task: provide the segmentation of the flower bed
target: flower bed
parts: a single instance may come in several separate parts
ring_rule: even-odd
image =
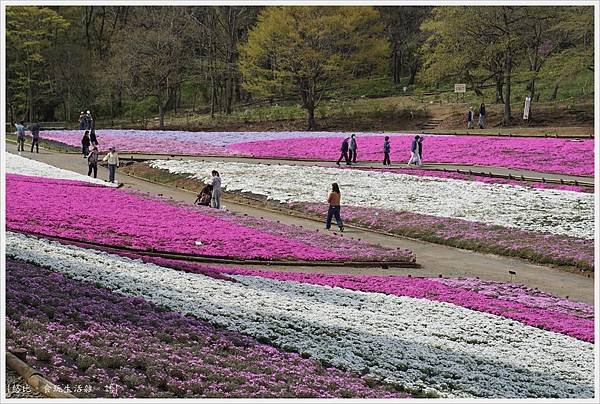
[[[229,191],[249,192],[280,202],[308,202],[325,201],[332,182],[337,182],[342,190],[342,205],[389,209],[445,218],[454,218],[493,225],[593,240],[594,234],[594,198],[592,194],[542,189],[533,189],[501,184],[494,184],[389,173],[373,173],[356,170],[343,170],[312,166],[299,166],[208,162],[185,160],[156,160],[148,163],[150,167],[205,181],[212,168],[221,172],[223,188]]]
[[[79,182],[47,180],[34,177],[25,177],[9,174],[7,178],[7,225],[10,229],[99,243],[111,246],[123,246],[141,250],[153,250],[222,257],[276,259],[317,260],[411,260],[412,254],[408,251],[392,250],[360,243],[351,246],[345,239],[331,235],[316,235],[303,229],[249,218],[236,218],[226,213],[219,213],[204,209],[178,206],[135,194],[103,187],[91,186]]]
[[[61,274],[18,261],[7,259],[7,346],[27,349],[34,366],[59,386],[69,386],[77,397],[163,397],[225,397],[236,398],[361,397],[380,398],[403,397],[407,395],[355,374],[322,366],[318,361],[278,350],[241,334],[218,329],[200,320],[161,308],[139,297],[129,297],[68,278]]]
[[[352,133],[334,132],[203,132],[99,129],[97,133],[101,148],[115,147],[121,151],[173,154],[212,155],[239,155],[263,157],[280,157],[298,159],[314,159],[337,160],[342,139]],[[426,135],[423,154],[426,161],[520,168],[543,172],[553,172],[577,175],[594,175],[593,140],[579,140],[544,138],[504,138],[480,136],[458,136]],[[382,161],[383,133],[357,133],[359,160],[364,161]],[[390,133],[392,147],[391,156],[392,162],[408,161],[410,154],[410,143],[415,135]],[[77,147],[81,145],[82,131],[43,131],[43,138]]]
[[[156,153],[169,153],[203,155],[233,155],[239,154],[228,147],[237,143],[268,140],[276,140],[296,138],[315,138],[336,136],[345,137],[351,134],[331,132],[203,132],[144,130],[99,129],[96,133],[100,144],[103,149],[114,147],[121,151]],[[74,130],[52,130],[41,133],[43,138],[77,147],[81,146],[81,139],[84,131]],[[363,136],[380,136],[376,133],[363,134]]]
[[[6,152],[5,154],[6,168],[6,172],[16,174],[53,179],[75,180],[87,183],[107,186],[112,187],[116,187],[118,184],[109,183],[102,180],[67,170],[62,169],[37,161]]]
[[[537,263],[570,266],[574,266],[584,270],[594,270],[594,240],[522,230],[450,218],[444,218],[409,212],[400,212],[389,209],[385,209],[350,206],[343,206],[342,211],[343,219],[350,223],[391,233],[454,247],[495,254],[520,257]],[[305,213],[323,215],[327,210],[327,205],[320,203],[289,203],[288,207]]]
[[[512,319],[525,324],[570,336],[588,342],[594,343],[594,311],[592,306],[556,297],[538,290],[515,284],[482,280],[473,278],[418,278],[399,276],[356,275],[288,272],[214,266],[135,254],[120,254],[119,255],[166,267],[235,282],[231,275],[255,276],[283,281],[299,282],[369,292],[411,297],[455,304],[455,305]]]
[[[6,250],[7,256],[45,266],[78,280],[96,284],[133,297],[140,297],[184,314],[191,314],[220,326],[265,340],[286,350],[293,350],[339,367],[350,369],[401,386],[404,390],[445,397],[566,397],[591,398],[594,394],[594,345],[560,334],[539,329],[502,317],[470,310],[456,305],[409,297],[362,292],[296,282],[282,281],[253,276],[231,275],[235,283],[148,264],[120,257],[8,233]]]
[[[410,168],[367,168],[355,167],[347,168],[343,166],[339,169],[349,169],[365,171],[373,173],[387,172],[392,173],[441,178],[446,178],[469,181],[476,181],[485,183],[500,184],[543,189],[549,189],[579,192],[594,193],[593,188],[588,188],[579,186],[567,185],[562,185],[550,183],[540,183],[515,180],[511,180],[500,178],[488,177],[477,175],[470,175],[453,172],[447,172],[439,170],[420,169]]]
[[[544,138],[509,138],[478,136],[426,136],[423,145],[423,157],[426,162],[469,164],[517,168],[543,172],[590,176],[594,176],[594,140],[579,140]],[[303,138],[279,140],[265,140],[234,144],[229,147],[234,152],[257,157],[281,157],[299,159],[310,159],[335,160],[339,159],[341,140],[338,136],[328,138]],[[358,160],[363,161],[383,161],[383,136],[362,136],[357,137],[358,147]],[[396,136],[390,135],[392,162],[407,162],[410,157],[410,146],[413,136]]]

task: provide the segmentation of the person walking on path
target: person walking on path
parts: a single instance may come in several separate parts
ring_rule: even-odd
[[[90,142],[89,131],[87,130],[85,130],[82,140],[82,149],[83,157],[86,159],[89,153]]]
[[[352,163],[356,163],[357,153],[357,144],[355,136],[355,134],[352,134],[350,139],[349,148],[349,159]]]
[[[79,128],[80,130],[84,130],[85,128],[85,113],[82,111],[81,110],[79,117]]]
[[[98,146],[97,136],[96,135],[95,128],[92,128],[90,132],[90,141],[92,145]]]
[[[422,165],[423,161],[422,146],[423,141],[424,137],[423,136],[419,136],[418,145],[418,152],[420,164]]]
[[[411,153],[411,157],[408,163],[408,167],[409,166],[414,162],[417,166],[421,166],[421,164],[418,151],[418,147],[420,136],[416,135],[414,139],[412,140],[411,145],[411,150],[410,148]]]
[[[30,128],[30,130],[32,134],[32,138],[31,153],[33,153],[34,149],[34,145],[36,149],[36,153],[39,153],[39,142],[40,138],[39,134],[40,134],[41,127],[39,123],[34,123]]]
[[[94,145],[90,153],[89,153],[87,157],[88,165],[88,176],[91,176],[93,170],[93,177],[97,179],[97,170],[98,154],[98,150],[96,146]]]
[[[214,170],[212,172],[212,192],[211,205],[213,208],[220,209],[221,205],[220,203],[221,193],[221,179],[218,171]]]
[[[481,103],[479,110],[479,119],[478,124],[480,129],[484,129],[485,128],[486,120],[486,113],[485,104],[483,103]]]
[[[20,122],[15,124],[16,129],[17,133],[17,140],[18,152],[23,151],[24,151],[25,133],[26,127],[25,129],[24,122],[22,121]]]
[[[341,154],[337,162],[336,163],[339,167],[340,162],[343,158],[346,162],[346,165],[351,165],[348,154],[349,146],[349,138],[345,138],[342,143],[341,148]]]
[[[467,114],[467,129],[471,129],[473,128],[473,124],[474,116],[473,109],[471,106]]]
[[[327,215],[326,224],[326,229],[330,229],[331,225],[332,217],[335,217],[338,226],[343,233],[344,228],[340,213],[341,205],[341,193],[339,187],[337,183],[332,183],[332,190],[329,195],[327,202],[329,203],[329,207]]]
[[[119,165],[119,159],[118,154],[115,149],[114,147],[111,147],[108,154],[102,160],[108,162],[109,176],[108,182],[114,183],[115,182],[115,178],[116,170]]]
[[[383,149],[384,153],[384,156],[383,165],[391,165],[390,156],[390,145],[389,136],[385,136],[384,141]]]
[[[93,125],[93,119],[90,111],[89,110],[86,112],[85,119],[85,129],[90,130],[92,129]]]

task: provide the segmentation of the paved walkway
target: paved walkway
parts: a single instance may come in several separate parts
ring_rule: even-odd
[[[431,243],[391,236],[354,228],[349,225],[343,236],[357,239],[391,248],[405,248],[413,251],[422,267],[418,269],[399,269],[355,268],[335,267],[324,270],[319,268],[320,272],[359,274],[390,274],[435,277],[441,275],[447,277],[478,277],[489,280],[510,281],[511,277],[508,271],[516,272],[513,282],[536,288],[555,295],[590,304],[594,304],[594,278],[586,275],[571,273],[550,267],[532,264],[520,259],[479,253]],[[282,212],[267,210],[234,202],[225,196],[222,202],[228,210],[282,222],[286,224],[302,226],[308,229],[324,231],[322,222],[288,215]],[[117,173],[117,181],[124,183],[124,187],[156,194],[191,203],[195,200],[195,193],[163,185],[159,185]],[[29,157],[62,168],[82,173],[87,173],[86,161],[82,157],[43,150],[38,154],[23,153],[23,157]],[[291,267],[268,267],[272,269],[291,271],[314,271],[314,268]],[[109,172],[106,168],[99,166],[99,178],[107,178]]]
[[[168,159],[211,161],[225,161],[260,164],[270,164],[301,165],[299,166],[316,165],[326,167],[337,167],[335,162],[326,160],[297,160],[281,158],[260,158],[236,156],[197,156],[139,153],[120,153],[120,157],[125,159],[130,158],[141,160]],[[492,173],[498,175],[511,175],[516,177],[520,176],[556,180],[587,182],[593,183],[595,178],[587,176],[578,176],[566,174],[545,173],[531,170],[467,164],[427,163],[420,168],[426,170],[460,170],[467,171],[471,170],[475,173]],[[408,168],[406,162],[400,163],[394,163],[390,166],[386,167],[379,163],[373,162],[359,162],[353,165],[356,167],[377,169],[390,168]]]

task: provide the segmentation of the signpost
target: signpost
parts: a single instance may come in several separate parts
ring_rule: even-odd
[[[524,109],[523,116],[523,120],[528,120],[530,112],[531,102],[531,97],[527,96],[525,99]]]
[[[454,92],[457,93],[465,93],[466,91],[466,84],[455,84],[454,87]]]
[[[462,83],[464,84],[455,84],[454,87],[454,91],[456,94],[456,101],[458,104],[458,94],[461,93],[463,101],[464,101],[464,93],[466,93],[466,84]]]

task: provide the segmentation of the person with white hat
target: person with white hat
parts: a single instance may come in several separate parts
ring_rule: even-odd
[[[467,116],[467,129],[472,129],[473,127],[473,121],[474,115],[472,105],[469,109]]]

